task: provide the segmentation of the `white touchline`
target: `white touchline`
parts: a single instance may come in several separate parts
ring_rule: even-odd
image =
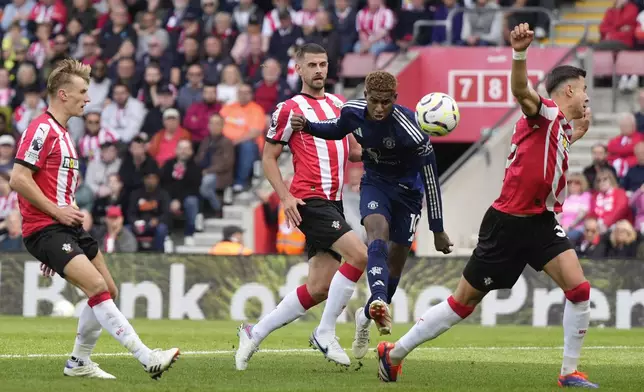
[[[563,346],[553,347],[544,346],[504,347],[486,347],[476,346],[474,347],[421,347],[413,351],[518,351],[535,351],[562,350]],[[71,353],[63,354],[60,353],[56,354],[0,354],[0,359],[18,359],[41,358],[62,358],[69,357]],[[318,351],[311,349],[293,349],[260,349],[257,353],[292,354],[315,354],[319,355]],[[235,353],[235,350],[213,350],[209,351],[189,351],[181,352],[181,355],[190,356],[230,355]],[[644,346],[586,346],[583,350],[644,350]],[[124,357],[131,356],[131,353],[121,352],[114,353],[93,353],[91,357]],[[370,349],[375,351],[375,347]]]

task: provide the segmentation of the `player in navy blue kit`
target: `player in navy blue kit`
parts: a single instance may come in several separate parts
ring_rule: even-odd
[[[366,79],[365,99],[349,101],[343,105],[340,115],[335,119],[311,123],[304,116],[293,114],[290,124],[294,130],[301,130],[319,138],[339,140],[352,132],[364,150],[362,158],[365,170],[360,189],[360,210],[363,224],[366,230],[369,244],[367,274],[369,286],[372,294],[364,309],[356,311],[356,334],[353,345],[353,351],[356,358],[363,358],[368,349],[370,321],[374,320],[381,334],[389,334],[391,330],[391,317],[388,306],[395,291],[415,234],[416,227],[421,215],[423,190],[426,196],[430,230],[434,233],[436,249],[446,254],[451,252],[452,243],[443,228],[442,204],[435,157],[429,137],[419,129],[416,123],[414,112],[396,103],[397,79],[388,72],[376,71],[369,74]]]

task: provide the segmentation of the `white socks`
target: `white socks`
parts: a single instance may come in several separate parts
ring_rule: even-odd
[[[397,341],[394,348],[390,353],[390,357],[398,363],[410,353],[414,349],[418,346],[427,341],[435,338],[465,318],[473,311],[474,307],[468,307],[457,303],[451,298],[438,304],[428,309],[414,326],[402,337]]]
[[[588,329],[590,317],[590,300],[574,303],[566,299],[563,318],[564,340],[563,361],[561,371],[561,375],[565,375],[570,374],[577,370],[578,363],[584,338]]]
[[[330,284],[328,297],[317,331],[318,334],[325,336],[335,336],[335,327],[338,318],[348,303],[356,288],[356,283],[362,275],[362,271],[351,265],[346,262],[337,270]]]
[[[108,292],[105,292],[92,297],[88,300],[88,304],[91,306],[96,318],[102,327],[108,331],[119,343],[129,351],[143,364],[148,364],[150,349],[144,345],[131,325],[125,317],[115,305]]]
[[[100,335],[102,331],[101,325],[96,318],[93,309],[88,305],[83,310],[80,315],[75,343],[71,356],[86,363],[87,363]]]
[[[300,298],[302,290],[306,291],[306,286],[299,286],[301,287],[287,294],[274,310],[273,310],[252,327],[252,339],[258,344],[262,342],[270,333],[279,328],[292,322],[305,314],[306,310]]]

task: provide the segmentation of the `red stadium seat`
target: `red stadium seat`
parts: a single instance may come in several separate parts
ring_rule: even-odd
[[[614,56],[612,51],[595,51],[593,54],[593,72],[594,76],[604,77],[607,76],[612,76],[613,72],[614,60]]]
[[[635,74],[638,75],[644,75],[644,52],[638,51],[622,51],[618,53],[616,64],[616,71],[619,76],[624,74],[631,75]]]
[[[345,78],[364,78],[367,74],[375,69],[375,56],[371,54],[367,54],[347,53],[342,62],[341,76]]]
[[[387,52],[383,53],[381,53],[376,59],[376,69],[383,69],[388,63],[397,53]]]

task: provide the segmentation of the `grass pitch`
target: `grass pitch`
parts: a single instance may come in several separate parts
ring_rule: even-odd
[[[245,372],[234,370],[233,353],[237,342],[235,322],[146,320],[134,320],[133,324],[144,342],[153,348],[181,347],[183,355],[170,371],[158,381],[151,380],[138,363],[104,331],[92,358],[105,370],[115,375],[118,380],[93,380],[63,377],[62,371],[75,337],[76,319],[0,317],[0,392],[85,391],[102,392],[147,391],[326,391],[372,391],[377,390],[422,391],[554,391],[562,353],[562,328],[500,327],[458,326],[410,355],[405,362],[402,375],[397,383],[383,384],[377,378],[376,353],[370,352],[362,361],[361,367],[356,359],[349,370],[343,370],[325,361],[321,354],[308,348],[308,337],[315,324],[298,322],[277,331],[265,341]],[[593,328],[586,337],[580,370],[588,372],[592,381],[599,383],[602,390],[623,391],[642,391],[644,383],[644,329],[626,331]],[[349,354],[353,335],[353,324],[338,325],[339,340]],[[410,325],[395,325],[391,342],[407,331]],[[372,346],[382,339],[373,327],[372,332]]]

